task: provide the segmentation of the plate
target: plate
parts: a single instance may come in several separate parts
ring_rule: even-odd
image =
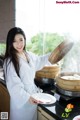
[[[74,117],[73,120],[80,120],[80,115],[78,115]]]
[[[36,93],[32,95],[33,98],[37,100],[43,102],[40,104],[52,104],[56,102],[56,98],[53,96],[49,94],[45,93]]]

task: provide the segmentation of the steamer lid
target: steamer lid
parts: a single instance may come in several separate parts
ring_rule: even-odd
[[[56,47],[49,57],[49,61],[53,64],[55,64],[61,60],[71,49],[73,45],[73,42],[71,40],[70,42],[65,40],[66,41],[64,41]]]

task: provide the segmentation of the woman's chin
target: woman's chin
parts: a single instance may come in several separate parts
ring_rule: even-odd
[[[22,53],[23,51],[23,49],[17,50],[19,52],[17,53]]]

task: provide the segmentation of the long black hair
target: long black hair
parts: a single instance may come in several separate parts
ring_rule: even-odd
[[[6,49],[4,59],[6,59],[7,62],[8,58],[10,59],[10,60],[13,64],[16,72],[19,77],[20,77],[19,72],[19,61],[17,55],[16,56],[17,51],[14,49],[13,44],[15,36],[15,35],[19,34],[23,35],[23,36],[25,40],[24,51],[26,47],[26,37],[24,32],[21,28],[17,27],[13,27],[15,28],[11,28],[9,31],[7,35],[6,44]]]

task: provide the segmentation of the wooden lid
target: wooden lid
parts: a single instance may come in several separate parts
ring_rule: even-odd
[[[65,41],[62,42],[62,43],[58,45],[59,46],[55,48],[55,49],[51,54],[49,58],[49,61],[53,64],[54,64],[60,61],[71,49],[73,45],[73,42]]]

